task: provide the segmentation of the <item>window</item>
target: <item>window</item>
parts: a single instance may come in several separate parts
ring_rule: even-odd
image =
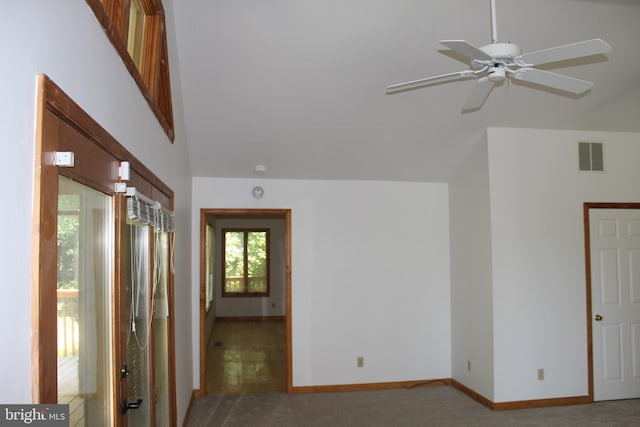
[[[168,58],[164,12],[161,0],[86,0],[104,29],[107,35],[153,111],[171,141],[174,141],[174,130]]]
[[[146,16],[139,0],[132,0],[130,4],[129,24],[127,50],[139,71],[142,69],[142,56],[144,47],[144,35]]]
[[[224,229],[223,234],[223,284],[222,297],[236,296],[269,296],[269,229]]]
[[[215,293],[215,252],[216,247],[215,246],[216,238],[215,227],[210,224],[206,224],[206,232],[205,249],[206,259],[205,263],[206,291],[205,295],[206,299],[206,311],[208,312],[213,305]]]

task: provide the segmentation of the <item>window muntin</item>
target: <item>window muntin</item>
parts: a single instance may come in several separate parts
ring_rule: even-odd
[[[225,229],[222,234],[223,240],[222,244],[223,254],[223,279],[222,296],[269,296],[269,229]]]

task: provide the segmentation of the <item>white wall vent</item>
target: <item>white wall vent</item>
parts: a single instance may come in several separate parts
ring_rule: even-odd
[[[604,162],[603,143],[599,142],[579,142],[578,146],[579,171],[595,171],[604,172]]]

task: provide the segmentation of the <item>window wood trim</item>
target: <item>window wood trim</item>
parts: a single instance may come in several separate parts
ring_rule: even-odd
[[[221,293],[222,297],[242,298],[247,297],[269,297],[271,288],[270,283],[270,229],[266,228],[225,228],[221,230],[221,240],[222,238],[221,251],[222,264],[221,273],[222,280]],[[244,271],[243,273],[245,284],[248,279],[248,233],[255,232],[266,232],[266,253],[265,257],[266,267],[266,292],[226,292],[226,252],[225,237],[227,232],[242,232],[245,234],[244,245]]]
[[[142,7],[147,15],[147,25],[145,25],[145,47],[140,71],[127,51],[130,0],[85,0],[102,26],[107,36],[116,50],[171,142],[175,139],[174,123],[172,107],[166,27],[163,7],[161,0],[141,0]]]

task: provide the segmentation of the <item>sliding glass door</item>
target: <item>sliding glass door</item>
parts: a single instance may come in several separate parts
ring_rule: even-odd
[[[169,233],[157,230],[154,234],[154,273],[152,337],[153,341],[153,373],[154,383],[153,392],[155,408],[155,426],[160,427],[170,426],[171,414],[170,406],[171,398],[170,394],[169,343],[169,296],[168,292],[169,286],[169,266],[170,256]]]
[[[176,426],[172,304],[173,294],[173,276],[170,259],[173,235],[173,192],[102,129],[45,76],[40,75],[39,105],[35,172],[34,233],[32,385],[33,403],[70,405],[70,426],[102,427]]]
[[[112,289],[114,265],[114,227],[112,197],[59,175],[58,186],[57,242],[57,362],[58,402],[70,404],[70,426],[113,426],[112,343]]]
[[[126,230],[127,273],[126,290],[126,332],[125,336],[126,360],[128,373],[127,382],[127,393],[131,408],[136,410],[127,411],[129,426],[145,426],[150,425],[150,384],[149,377],[150,362],[149,345],[151,338],[149,333],[151,324],[149,301],[150,268],[149,227],[144,224],[128,220]]]

